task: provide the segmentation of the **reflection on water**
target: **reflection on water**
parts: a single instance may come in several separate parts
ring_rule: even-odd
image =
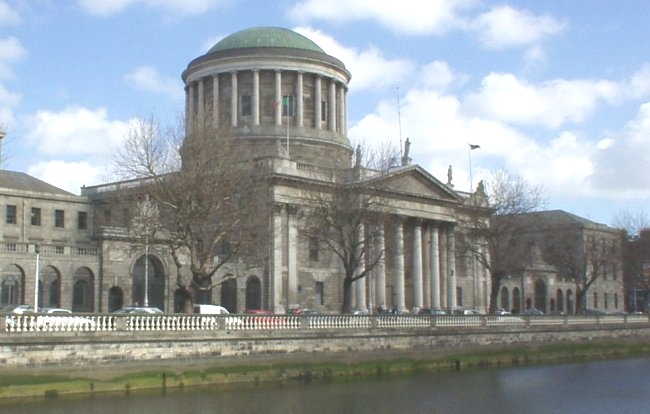
[[[306,413],[310,414],[331,413],[487,413],[530,413],[642,413],[650,411],[650,382],[647,378],[650,367],[650,359],[637,359],[542,366],[439,373],[406,377],[377,379],[339,383],[313,383],[306,385],[266,385],[241,387],[230,389],[216,388],[170,392],[164,395],[160,391],[127,396],[107,395],[76,397],[0,406],[2,414],[27,413],[69,414],[120,413],[157,414],[180,413],[260,413],[279,414]]]

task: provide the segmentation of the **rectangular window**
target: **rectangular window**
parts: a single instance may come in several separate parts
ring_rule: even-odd
[[[31,225],[34,226],[41,226],[41,209],[39,208],[34,207],[32,208],[31,209]]]
[[[6,208],[6,223],[9,224],[16,224],[17,222],[17,210],[15,205],[7,205]]]
[[[109,226],[111,223],[111,216],[112,214],[110,209],[104,209],[103,213],[104,219],[104,224],[105,226]]]
[[[598,295],[595,291],[593,294],[593,306],[594,308],[598,308]]]
[[[315,289],[316,303],[321,304],[319,305],[324,305],[324,282],[315,282]]]
[[[64,210],[57,210],[59,209],[55,210],[55,227],[58,228],[63,228],[65,227],[65,223]]]
[[[292,116],[293,114],[293,97],[288,95],[284,95],[282,99],[282,116]]]
[[[250,95],[245,95],[241,96],[241,115],[244,116],[251,116],[252,114],[252,100]]]
[[[328,106],[326,101],[321,101],[321,121],[327,121]]]
[[[77,218],[78,220],[78,229],[81,230],[86,230],[88,227],[88,216],[87,212],[80,211]]]
[[[456,299],[457,305],[458,307],[462,307],[463,305],[462,287],[456,287]]]
[[[309,261],[316,262],[319,260],[319,244],[318,239],[314,237],[310,237],[309,240]]]

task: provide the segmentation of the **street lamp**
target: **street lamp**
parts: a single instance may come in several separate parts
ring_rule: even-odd
[[[39,283],[39,279],[40,249],[40,245],[36,243],[35,247],[36,257],[36,263],[35,282],[34,305],[34,311],[38,313],[38,305]]]

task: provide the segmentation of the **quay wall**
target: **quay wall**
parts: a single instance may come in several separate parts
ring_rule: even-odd
[[[0,330],[0,362],[4,367],[13,368],[118,366],[122,364],[210,360],[214,363],[234,358],[244,359],[250,356],[283,356],[319,354],[319,358],[352,352],[363,353],[398,351],[432,355],[491,346],[524,346],[572,343],[587,343],[591,341],[642,340],[650,339],[650,323],[645,316],[637,319],[620,318],[614,319],[601,318],[573,320],[566,318],[507,321],[503,324],[491,323],[486,317],[466,319],[450,319],[446,321],[427,317],[412,319],[391,319],[392,324],[384,323],[374,317],[353,318],[332,328],[304,317],[270,327],[267,320],[265,326],[244,328],[240,318],[222,318],[212,325],[201,324],[205,329],[179,328],[172,329],[158,323],[137,325],[127,319],[113,317],[101,330],[95,326],[78,329],[37,329],[31,327],[44,325],[27,324],[22,331],[9,329],[15,322],[4,320]]]

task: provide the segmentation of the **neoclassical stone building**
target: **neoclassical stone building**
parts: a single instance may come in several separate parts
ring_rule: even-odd
[[[233,277],[211,291],[211,301],[225,306],[234,313],[257,307],[282,312],[293,307],[310,307],[325,312],[340,312],[343,297],[342,266],[333,255],[312,245],[302,230],[309,207],[309,193],[323,186],[318,171],[323,168],[353,168],[356,159],[347,134],[348,85],[352,76],[341,61],[327,54],[312,41],[290,30],[262,26],[237,32],[220,41],[205,54],[192,61],[182,75],[186,93],[186,133],[209,126],[224,128],[240,141],[242,156],[264,163],[271,171],[269,194],[274,212],[269,224],[269,245],[259,247],[269,253],[263,263],[232,263],[222,267],[219,276],[230,273]],[[367,278],[357,281],[354,287],[354,307],[359,309],[394,308],[406,311],[424,307],[487,309],[490,287],[489,274],[472,255],[464,255],[458,243],[464,235],[468,203],[480,202],[481,193],[468,194],[455,191],[450,179],[443,183],[418,165],[411,165],[408,145],[402,151],[402,162],[379,175],[365,170],[365,176],[382,181],[382,215],[377,223],[382,235],[371,248],[386,252]],[[138,188],[139,182],[133,181],[83,187],[80,197],[67,196],[92,216],[83,235],[95,254],[87,265],[80,260],[75,265],[89,273],[92,310],[109,311],[124,305],[148,303],[169,312],[181,310],[182,295],[175,283],[175,268],[168,251],[162,246],[146,246],[144,241],[130,236],[116,194],[123,188]],[[68,306],[69,290],[78,272],[71,269],[59,274],[60,305]],[[29,303],[34,277],[30,268],[22,274],[23,298],[11,299]],[[0,266],[12,266],[16,256],[8,257],[6,250],[0,253]],[[29,250],[37,238],[28,236],[17,239]],[[50,243],[68,246],[77,242],[72,239],[52,239]]]
[[[502,280],[497,307],[516,311],[534,308],[544,312],[572,314],[579,313],[577,297],[579,286],[575,283],[579,278],[575,273],[581,273],[588,279],[594,279],[584,298],[582,308],[607,312],[623,312],[625,308],[622,244],[623,240],[623,232],[561,210],[545,211],[521,214],[519,219],[525,223],[526,231],[519,235],[519,242],[528,257],[525,263],[525,268],[518,274],[511,274]]]

